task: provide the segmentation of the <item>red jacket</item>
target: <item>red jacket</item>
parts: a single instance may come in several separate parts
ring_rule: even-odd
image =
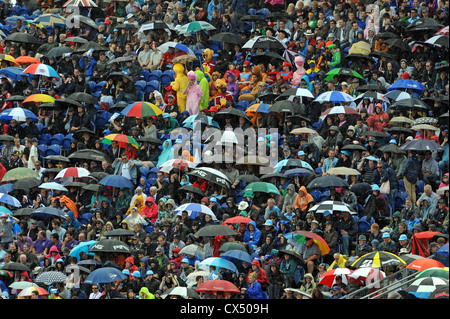
[[[158,216],[158,208],[156,203],[155,202],[153,197],[152,196],[148,196],[145,202],[145,205],[141,212],[141,216],[145,218],[149,218],[150,219],[152,224],[157,220]],[[153,204],[150,206],[147,205],[149,202]]]

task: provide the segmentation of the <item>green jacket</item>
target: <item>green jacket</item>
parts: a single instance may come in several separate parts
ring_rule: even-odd
[[[341,55],[340,51],[336,51],[333,55],[332,57],[332,61],[329,63],[330,67],[335,68],[337,68],[341,66]]]

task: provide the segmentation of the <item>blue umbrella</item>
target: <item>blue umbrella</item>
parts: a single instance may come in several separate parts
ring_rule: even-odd
[[[190,49],[185,45],[181,43],[175,42],[166,42],[158,47],[158,49],[162,51],[164,53],[168,51],[170,47],[180,50],[187,53],[188,54],[195,55],[195,52]]]
[[[199,204],[195,203],[188,203],[180,206],[175,209],[175,212],[177,215],[181,215],[183,211],[187,211],[191,219],[195,219],[199,214],[199,213],[203,213],[209,215],[214,219],[212,220],[217,220],[217,218],[210,208],[204,205]]]
[[[344,102],[351,102],[355,100],[355,98],[348,94],[344,92],[334,91],[328,91],[321,94],[314,99],[314,102],[320,102],[318,103],[329,102],[337,103]]]
[[[14,191],[13,184],[14,183],[8,183],[6,184],[2,184],[4,185],[0,186],[0,192],[3,193],[9,193],[13,191]]]
[[[0,118],[9,121],[13,119],[17,121],[25,121],[27,117],[28,118],[31,118],[34,122],[38,121],[38,119],[34,113],[27,109],[18,107],[14,107],[16,108],[11,108],[4,111],[0,114]]]
[[[284,175],[287,177],[301,176],[305,176],[310,175],[313,173],[309,170],[304,168],[296,168],[294,169],[290,169],[286,171],[285,171]]]
[[[421,94],[424,89],[424,87],[420,82],[410,79],[402,79],[395,81],[388,89],[388,91],[398,90],[402,90],[404,91],[408,89],[412,89],[413,90],[419,94]]]
[[[99,184],[106,186],[116,187],[120,188],[124,187],[126,188],[130,188],[134,186],[132,182],[128,179],[125,177],[118,175],[108,175],[99,181]]]
[[[123,280],[127,278],[127,276],[121,272],[121,271],[116,268],[112,267],[104,267],[95,270],[91,273],[88,276],[85,280],[84,283],[88,284],[92,284],[109,283],[114,282],[118,280]]]
[[[286,167],[292,167],[292,166],[296,167],[300,167],[313,170],[313,169],[310,164],[304,161],[297,159],[286,159],[279,161],[274,167],[274,172],[276,173],[280,173],[283,168]]]
[[[20,81],[22,76],[23,75],[24,75],[29,79],[33,76],[30,74],[23,73],[24,69],[23,68],[15,67],[5,67],[7,68],[0,69],[0,74],[4,74],[5,75],[9,78],[15,81]]]
[[[219,268],[223,268],[227,269],[236,273],[238,273],[238,270],[234,264],[230,261],[226,259],[218,257],[210,257],[200,262],[199,267],[202,268],[209,268],[209,266],[214,266]]]
[[[240,250],[230,250],[228,251],[223,253],[219,256],[221,257],[231,261],[237,260],[240,261],[244,261],[250,263],[253,261],[253,258],[247,253]]]
[[[215,122],[211,116],[208,116],[199,114],[197,115],[192,115],[187,118],[183,121],[183,127],[193,129],[194,127],[194,123],[196,124],[198,123],[216,127],[220,129],[219,125],[216,121]]]
[[[65,219],[66,219],[65,215],[62,211],[62,210],[52,207],[41,207],[35,210],[30,214],[31,218],[39,220],[44,220],[55,217],[61,217]]]
[[[446,243],[446,244],[437,250],[436,253],[441,254],[448,256],[449,256],[449,243]]]
[[[4,213],[11,216],[13,213],[10,211],[12,210],[10,210],[4,206],[0,206],[0,213]]]
[[[21,203],[14,197],[8,194],[4,193],[0,193],[0,202],[11,205],[11,206],[20,207],[21,207]]]
[[[96,254],[92,252],[89,252],[89,249],[98,241],[92,240],[90,241],[82,242],[77,245],[70,251],[69,256],[78,258],[77,259],[77,261],[80,261],[80,253],[83,252],[87,254],[88,255],[90,255],[94,256]]]

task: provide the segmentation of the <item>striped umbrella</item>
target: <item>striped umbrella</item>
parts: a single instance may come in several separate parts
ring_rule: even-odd
[[[66,19],[56,14],[43,14],[33,20],[33,23],[43,25],[41,26],[47,27],[51,27],[58,26],[65,27],[66,23]]]
[[[140,148],[138,143],[133,137],[125,135],[126,134],[109,134],[102,139],[102,143],[109,145],[114,141],[118,143],[118,147],[125,148],[129,145],[130,145],[136,148]]]
[[[2,193],[0,193],[0,202],[3,203],[13,206],[17,207],[21,207],[21,204],[19,200],[18,200],[14,197],[8,194]]]
[[[449,268],[447,267],[440,268],[436,267],[432,267],[424,270],[420,272],[416,275],[416,278],[433,277],[437,277],[449,280]]]
[[[31,102],[38,103],[50,103],[55,102],[55,98],[52,97],[52,96],[45,94],[41,94],[37,93],[39,94],[33,94],[27,97],[22,103],[23,104]]]
[[[42,64],[32,64],[26,68],[23,72],[24,73],[28,73],[36,75],[51,77],[59,78],[58,74],[54,68],[48,65],[44,64],[40,63]]]
[[[49,293],[45,289],[38,286],[31,286],[33,287],[28,287],[22,290],[18,295],[20,297],[31,296],[33,292],[37,292],[40,295],[48,295]]]
[[[354,271],[348,276],[353,278],[357,281],[362,284],[370,284],[376,282],[378,282],[386,276],[385,272],[384,272],[377,268],[363,267],[364,268],[359,268],[354,270]]]
[[[70,167],[62,170],[56,175],[55,179],[59,180],[58,179],[66,177],[72,177],[79,178],[88,177],[90,174],[91,173],[87,170],[83,168],[79,167]]]
[[[343,284],[348,284],[348,282],[347,278],[352,272],[353,271],[347,268],[336,268],[331,270],[326,271],[323,275],[320,276],[318,284],[326,285],[327,286],[331,288],[335,283],[336,282],[336,278],[337,276],[341,276]]]
[[[217,218],[210,208],[207,206],[201,204],[193,203],[188,203],[180,206],[175,209],[175,211],[176,215],[181,216],[183,211],[187,211],[189,216],[193,219],[197,217],[199,213],[203,213],[211,216],[213,220],[217,220]]]
[[[398,256],[389,252],[381,251],[375,251],[377,252],[372,252],[364,255],[357,259],[351,266],[358,268],[367,267],[378,268],[388,266],[394,266],[402,264],[407,264]]]
[[[334,91],[328,91],[323,93],[316,97],[316,98],[312,101],[321,103],[326,102],[340,103],[343,102],[351,102],[355,100],[352,96],[344,92]]]
[[[74,6],[83,7],[97,7],[97,4],[92,0],[70,0],[66,2],[65,2],[62,7]]]
[[[339,201],[327,200],[313,206],[309,211],[314,213],[321,214],[327,211],[331,212],[332,214],[335,212],[348,212],[348,213],[356,215],[357,213],[352,207],[347,204],[343,202]]]
[[[182,26],[178,29],[178,33],[181,34],[189,34],[194,33],[200,31],[206,31],[213,30],[217,29],[214,26],[207,22],[203,21],[193,21]]]
[[[449,36],[449,26],[445,26],[445,27],[441,29],[434,34],[438,35],[442,35]]]
[[[4,111],[0,114],[0,118],[9,121],[13,119],[20,122],[22,121],[26,121],[27,118],[31,118],[34,121],[38,121],[38,119],[34,113],[27,109],[18,107],[8,109]]]
[[[320,119],[324,120],[328,115],[341,114],[353,115],[357,115],[359,114],[358,111],[350,107],[340,106],[335,106],[328,109],[321,113],[320,118]]]
[[[448,48],[449,46],[449,37],[444,35],[436,35],[426,41],[425,42],[425,43],[433,45],[433,46],[444,47]]]
[[[151,117],[156,116],[164,114],[163,113],[157,106],[151,103],[145,102],[137,102],[129,105],[121,111],[121,115],[122,114],[128,117]]]
[[[445,279],[437,277],[427,277],[423,278],[419,278],[413,282],[407,289],[406,291],[414,295],[418,298],[427,298],[431,293],[437,289],[444,288],[448,288],[449,284],[449,281]]]

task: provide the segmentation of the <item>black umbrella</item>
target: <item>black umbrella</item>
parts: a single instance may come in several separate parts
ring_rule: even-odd
[[[41,183],[41,181],[39,179],[35,178],[27,178],[23,179],[20,179],[16,181],[13,185],[13,188],[17,190],[27,190],[40,185]]]
[[[246,42],[240,35],[230,32],[222,32],[214,34],[211,38],[210,36],[209,41],[214,41],[227,43],[241,45]]]
[[[98,43],[91,41],[88,42],[80,46],[75,52],[80,53],[85,52],[91,50],[99,52],[100,51],[108,51],[108,48],[100,45]]]
[[[348,150],[355,151],[353,150],[367,151],[367,150],[363,145],[359,144],[348,144],[344,146],[343,145],[342,150]]]
[[[411,48],[409,46],[406,42],[399,38],[389,38],[384,41],[389,47],[390,48],[397,48],[405,52],[411,52]]]
[[[257,177],[257,176],[249,174],[238,175],[238,180],[248,182],[246,183],[259,182],[260,180],[261,179]]]
[[[198,195],[202,197],[204,197],[207,195],[198,187],[197,187],[190,185],[186,185],[179,188],[178,191],[187,192],[191,192]]]
[[[57,58],[61,57],[65,54],[68,53],[72,53],[74,50],[71,48],[67,46],[57,46],[59,47],[52,48],[47,54],[48,57],[52,57]]]
[[[398,126],[393,126],[389,128],[385,128],[385,131],[391,134],[394,133],[403,133],[411,135],[413,134],[413,131],[409,128]]]
[[[371,137],[386,138],[387,136],[388,135],[384,132],[378,131],[367,131],[360,136],[365,137]]]
[[[89,249],[89,252],[100,252],[121,253],[131,253],[131,248],[125,243],[121,241],[113,239],[101,239]]]
[[[429,109],[429,107],[426,103],[421,100],[415,98],[412,98],[408,99],[403,99],[396,102],[391,105],[390,108],[395,109],[413,109],[411,108],[425,110]]]
[[[80,187],[80,188],[88,185],[87,183],[81,182],[71,182],[67,184],[64,186],[67,188],[73,187],[74,188]]]
[[[14,137],[10,135],[5,134],[1,134],[3,135],[0,135],[0,141],[13,141],[14,139]]]
[[[109,80],[111,78],[117,80],[119,78],[126,78],[131,81],[133,80],[130,76],[122,72],[113,72],[107,76],[107,80]]]
[[[322,188],[337,187],[342,187],[349,186],[347,182],[343,179],[339,177],[330,175],[324,175],[326,176],[321,176],[316,178],[310,182],[307,186],[307,188],[312,189]]]
[[[93,172],[89,175],[92,177],[98,180],[100,180],[107,176],[111,175],[105,172]]]
[[[439,24],[435,19],[431,18],[420,18],[412,23],[406,27],[406,31],[411,32],[416,32],[420,31],[425,32],[433,32],[433,33],[440,30],[440,29],[444,27],[444,25]]]
[[[384,153],[388,152],[386,153],[402,154],[406,154],[406,151],[405,151],[401,149],[397,145],[393,144],[389,144],[384,146],[383,146],[379,148],[379,152],[380,150],[383,154]]]
[[[21,102],[25,100],[26,98],[24,96],[20,95],[13,95],[13,96],[6,98],[5,102],[6,101],[10,101],[15,102],[13,101],[20,102]]]
[[[257,52],[253,55],[252,55],[250,59],[253,64],[265,63],[266,62],[269,60],[275,59],[276,60],[285,61],[285,58],[284,58],[279,54],[275,52],[269,51],[264,51],[262,52]]]
[[[66,105],[70,105],[78,107],[83,105],[81,103],[75,100],[68,98],[62,98],[55,100],[55,102],[54,102],[56,106],[60,105],[61,106]]]
[[[97,105],[98,103],[97,99],[94,96],[84,92],[76,92],[71,94],[66,98],[79,102],[93,105]]]
[[[120,63],[124,63],[129,61],[133,61],[134,59],[134,58],[130,56],[124,56],[126,57],[121,56],[123,57],[119,57],[108,61],[107,64]]]
[[[28,207],[23,207],[25,208],[20,208],[16,210],[13,212],[13,216],[16,217],[30,216],[33,209]]]
[[[277,11],[273,11],[271,12],[265,16],[265,19],[268,20],[272,21],[273,20],[280,20],[285,18],[289,18],[289,15],[285,12]]]
[[[116,229],[106,232],[104,236],[106,237],[119,236],[134,236],[135,234],[133,231],[124,229]]]
[[[264,181],[269,180],[273,178],[286,178],[286,176],[284,174],[280,173],[270,173],[268,174],[263,175],[260,177],[260,181]]]
[[[84,44],[88,42],[88,40],[84,38],[77,36],[73,36],[75,37],[70,37],[65,39],[64,41],[67,42],[71,42],[75,43]]]
[[[288,100],[282,100],[274,103],[270,109],[271,112],[278,113],[301,113],[301,109],[299,104],[295,102]]]
[[[52,207],[48,206],[50,207],[41,207],[37,209],[34,210],[30,215],[31,218],[39,220],[46,220],[50,218],[59,217],[66,219],[65,214],[62,210]]]
[[[372,188],[370,184],[365,182],[361,182],[355,184],[350,187],[350,191],[352,191],[356,196],[365,200],[366,196],[370,193],[372,192]]]
[[[369,54],[369,56],[380,58],[384,57],[388,59],[389,60],[394,60],[396,59],[395,56],[392,55],[383,51],[374,51]]]
[[[279,249],[278,251],[278,255],[285,254],[289,255],[290,256],[300,265],[304,265],[304,261],[302,257],[297,253],[291,250],[283,249]]]
[[[16,32],[9,34],[5,39],[4,37],[4,41],[8,41],[15,42],[31,44],[40,44],[40,42],[38,38],[30,34],[22,32]]]
[[[379,38],[386,39],[393,39],[391,38],[395,39],[400,37],[396,34],[391,32],[382,32],[384,33],[380,33],[376,36]]]
[[[162,141],[159,139],[155,137],[149,136],[148,135],[137,139],[138,142],[146,142],[155,144],[162,145]]]
[[[236,120],[235,124],[236,123],[238,122],[240,117],[244,118],[248,124],[252,124],[251,121],[244,112],[238,109],[234,108],[227,108],[220,110],[218,113],[213,116],[213,120],[218,122],[225,121],[226,118],[232,118],[232,123]]]
[[[88,191],[99,192],[103,190],[104,188],[104,186],[99,184],[88,184],[84,186],[81,187],[84,189]]]
[[[251,47],[255,49],[276,50],[285,50],[286,46],[275,37],[271,36],[262,36],[258,38],[257,38],[251,46]]]
[[[230,227],[222,225],[209,225],[201,228],[193,235],[196,237],[206,237],[225,236],[233,236],[238,235],[238,233]]]
[[[90,160],[102,162],[102,161],[106,160],[111,163],[111,161],[108,156],[106,156],[103,152],[91,149],[82,149],[68,156],[69,159],[74,160]]]
[[[43,158],[46,160],[50,161],[65,162],[69,162],[70,164],[70,159],[68,157],[60,155],[50,155]]]
[[[226,188],[230,188],[231,184],[230,180],[222,173],[218,170],[206,167],[199,167],[187,174],[190,176],[195,176],[211,182],[222,187]]]
[[[414,151],[442,151],[443,147],[438,143],[433,140],[426,140],[420,139],[418,140],[414,140],[404,144],[399,147],[403,150]]]
[[[80,15],[75,15],[72,17],[80,19],[79,20],[79,22],[83,23],[97,30],[98,30],[98,26],[95,22],[95,21],[91,19],[86,16]]]
[[[17,262],[12,262],[5,264],[1,269],[1,270],[18,271],[31,271],[29,266],[25,264]]]

